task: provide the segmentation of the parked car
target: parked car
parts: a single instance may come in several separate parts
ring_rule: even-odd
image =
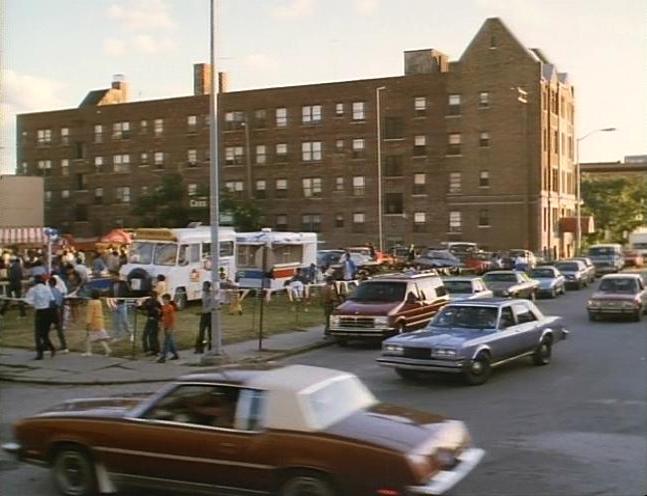
[[[552,266],[540,266],[531,270],[529,276],[533,279],[539,281],[538,296],[547,296],[554,298],[561,294],[565,294],[565,286],[566,280],[563,274],[556,268]]]
[[[625,250],[623,253],[624,256],[625,266],[628,266],[640,268],[644,265],[644,258],[642,254],[637,250]]]
[[[393,337],[383,342],[382,354],[377,360],[380,365],[391,367],[403,378],[410,378],[418,372],[437,372],[462,374],[469,385],[479,385],[487,381],[493,368],[514,359],[530,356],[536,365],[544,365],[550,362],[553,344],[568,337],[568,332],[564,327],[561,317],[545,316],[531,301],[521,300],[493,299],[489,300],[462,302],[452,302],[441,310],[425,329]]]
[[[494,296],[502,297],[535,299],[539,286],[539,282],[528,277],[525,273],[516,271],[509,270],[507,271],[495,271],[489,272],[483,276],[486,286],[493,291]]]
[[[378,276],[362,282],[345,301],[334,310],[330,324],[330,334],[335,337],[340,345],[346,344],[349,338],[382,338],[425,326],[437,311],[450,300],[440,277],[432,273],[401,273]]]
[[[457,273],[460,269],[460,260],[448,250],[438,250],[430,249],[423,255],[415,259],[412,263],[416,266],[435,269],[445,269],[448,271]]]
[[[586,274],[588,278],[588,283],[593,283],[596,278],[596,271],[595,266],[592,261],[589,257],[574,257],[571,259],[583,262],[586,268]]]
[[[69,401],[17,422],[14,426],[16,442],[2,446],[23,461],[50,466],[56,486],[64,496],[83,496],[133,486],[194,494],[273,494],[278,496],[407,494],[414,495],[443,494],[477,466],[485,451],[472,446],[467,428],[461,421],[379,402],[355,375],[334,370],[300,365],[294,365],[268,370],[236,370],[186,376],[147,398],[104,398]]]
[[[592,321],[604,316],[631,316],[635,321],[640,321],[643,314],[647,312],[647,291],[645,283],[640,274],[630,273],[612,274],[603,276],[597,290],[587,302],[588,316]]]
[[[612,244],[600,244],[591,246],[587,252],[587,256],[591,259],[595,266],[597,275],[600,275],[617,272],[623,268],[624,264],[624,258],[622,252],[622,246],[619,244]]]
[[[578,260],[564,260],[562,261],[558,261],[554,263],[554,267],[558,269],[564,276],[566,280],[566,284],[567,288],[574,288],[579,290],[588,285],[587,269],[583,262]]]
[[[482,275],[488,271],[493,269],[492,254],[484,252],[468,252],[461,256],[457,256],[461,261],[464,268],[478,275]]]
[[[493,298],[493,293],[485,284],[485,283],[481,277],[460,276],[443,278],[443,283],[448,293],[449,293],[450,301],[467,300],[490,298]]]

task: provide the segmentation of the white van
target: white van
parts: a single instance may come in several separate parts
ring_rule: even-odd
[[[260,231],[254,232],[240,233],[236,234],[236,250],[237,254],[236,263],[238,270],[238,282],[241,288],[260,288],[264,272],[270,274],[265,283],[269,293],[285,289],[285,282],[294,276],[297,268],[307,268],[312,264],[316,264],[317,242],[317,234],[309,232],[273,232],[270,228],[265,228]]]
[[[171,294],[179,308],[183,308],[187,301],[201,299],[202,283],[206,280],[211,280],[210,260],[211,242],[211,229],[208,225],[191,228],[145,228],[134,230],[134,243],[130,246],[128,263],[120,268],[120,279],[126,281],[131,293],[143,295],[148,293],[152,288],[158,275],[165,275],[169,294]],[[236,236],[233,227],[219,227],[220,257],[219,264],[229,278],[233,279],[236,272],[235,257]]]

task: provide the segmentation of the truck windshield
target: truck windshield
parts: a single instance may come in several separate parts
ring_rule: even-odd
[[[135,242],[130,246],[128,258],[129,263],[136,264],[151,264],[153,255],[154,243],[148,242]]]
[[[172,266],[176,264],[177,251],[178,245],[171,243],[165,244],[157,244],[155,249],[154,262],[155,265],[168,266]]]
[[[388,282],[367,282],[362,284],[354,291],[349,299],[358,302],[394,302],[403,301],[405,296],[406,282]]]
[[[608,247],[593,247],[589,249],[588,254],[591,256],[610,256],[614,254],[615,252],[614,248]]]

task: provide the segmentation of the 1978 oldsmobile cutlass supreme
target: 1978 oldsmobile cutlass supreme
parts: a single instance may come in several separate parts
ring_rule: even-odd
[[[420,371],[462,373],[469,384],[476,385],[483,384],[490,376],[492,368],[514,359],[530,356],[536,365],[544,365],[550,362],[552,347],[559,340],[566,339],[568,331],[564,329],[561,317],[546,316],[529,300],[490,299],[450,303],[438,313],[425,329],[395,336],[383,342],[382,355],[377,360],[382,365],[394,368],[401,377],[408,378]]]
[[[322,368],[294,365],[268,370],[233,370],[183,377],[147,399],[117,398],[74,400],[15,423],[15,442],[2,445],[5,450],[15,453],[21,460],[50,466],[58,489],[67,496],[85,496],[99,492],[113,493],[123,486],[138,486],[194,494],[230,495],[239,494],[276,494],[280,496],[398,496],[444,494],[476,466],[485,452],[471,446],[470,436],[462,421],[380,403],[353,374]]]

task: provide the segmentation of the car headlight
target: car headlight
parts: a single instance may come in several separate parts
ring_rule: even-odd
[[[332,326],[338,326],[340,322],[340,317],[335,315],[334,315],[330,317],[330,322]]]
[[[600,306],[600,302],[598,301],[593,300],[589,300],[587,304],[586,305],[590,308],[597,308]]]
[[[386,354],[402,354],[404,349],[402,346],[393,344],[384,344],[383,347],[383,352]]]
[[[434,348],[431,353],[433,357],[442,358],[454,358],[457,356],[457,352],[455,349],[447,348]]]
[[[388,317],[375,317],[374,320],[374,324],[377,326],[387,326],[388,324]]]

